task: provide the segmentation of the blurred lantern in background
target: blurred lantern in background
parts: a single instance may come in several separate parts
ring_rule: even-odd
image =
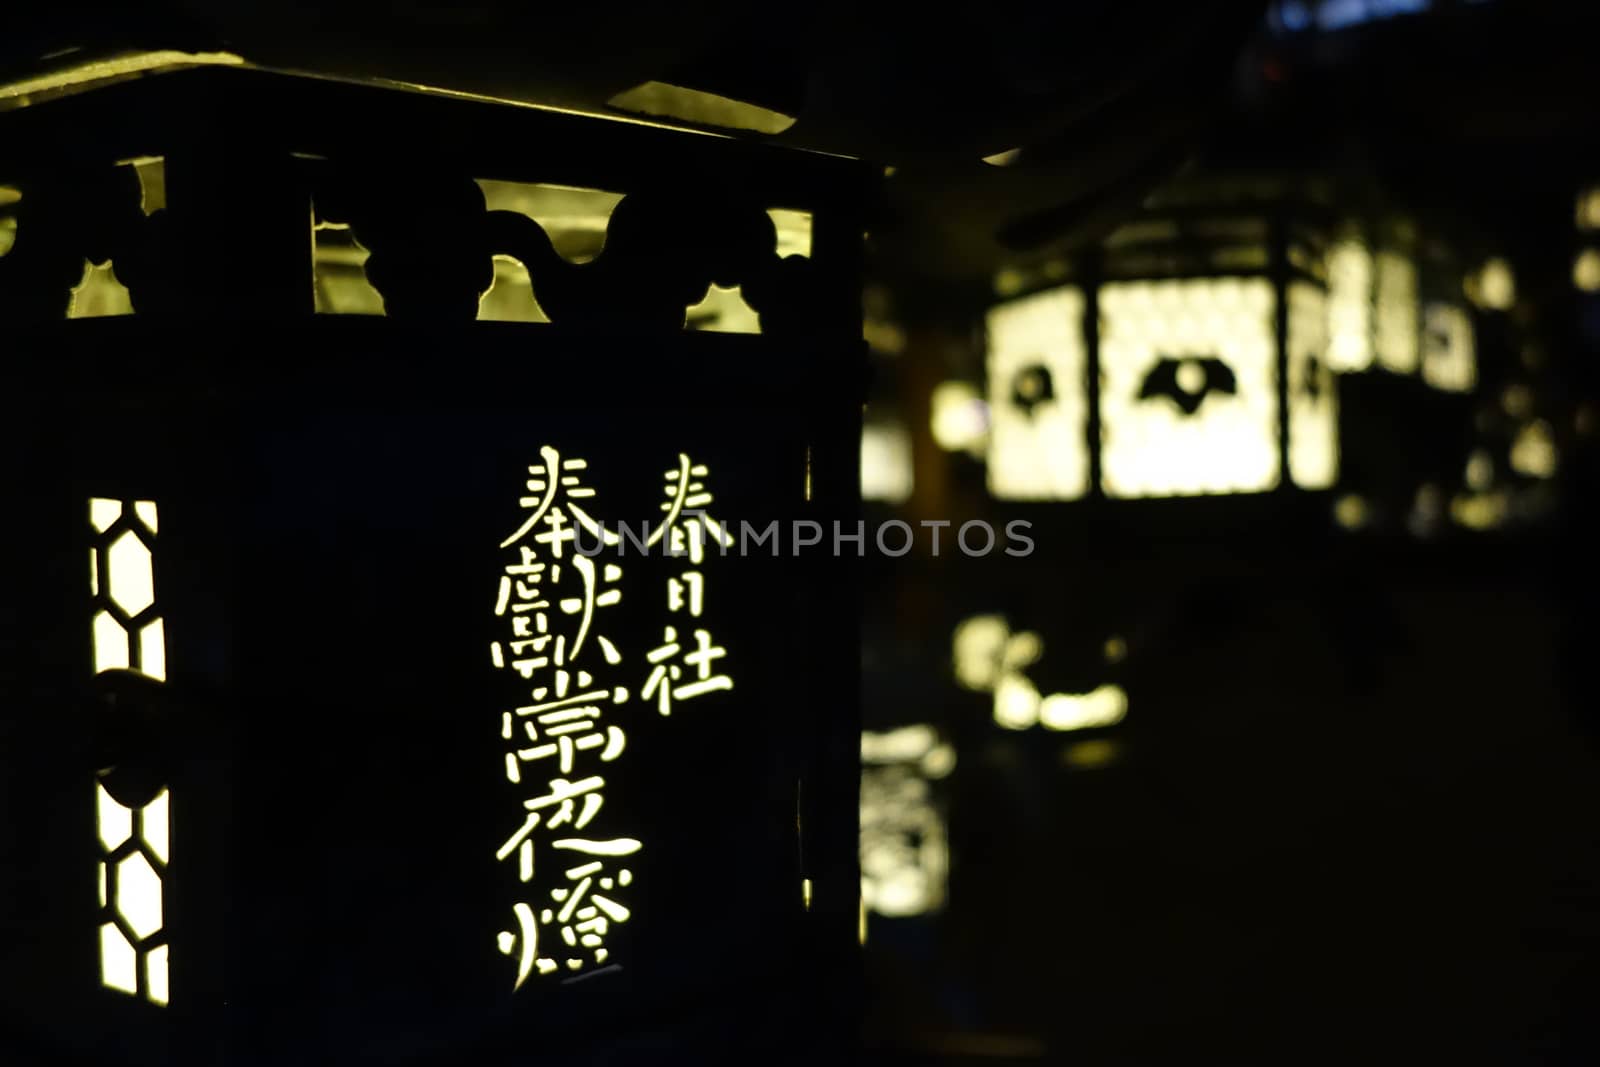
[[[1141,216],[1113,231],[1068,284],[1044,286],[1006,300],[988,312],[989,402],[993,427],[988,452],[991,492],[1001,500],[1073,500],[1092,494],[1114,499],[1261,493],[1279,488],[1328,489],[1338,473],[1337,400],[1327,358],[1327,291],[1319,208],[1290,184],[1266,179],[1213,179],[1169,187],[1151,199]],[[1031,290],[1043,277],[1020,283]]]

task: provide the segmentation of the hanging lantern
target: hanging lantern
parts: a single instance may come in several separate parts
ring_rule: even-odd
[[[1280,488],[1327,489],[1337,478],[1336,400],[1327,357],[1327,290],[1318,210],[1277,183],[1233,181],[1180,187],[1155,200],[1142,217],[1120,228],[1063,284],[1047,284],[1008,299],[989,312],[990,491],[1001,500],[1072,500],[1093,494],[1113,499],[1266,493]]]
[[[6,780],[0,869],[8,1033],[69,1058],[108,1063],[301,1061],[306,1055],[381,1062],[587,1062],[602,1049],[655,1062],[817,1047],[848,1037],[858,924],[855,577],[845,562],[779,559],[748,534],[797,518],[846,522],[858,507],[861,170],[852,162],[554,111],[232,69],[198,69],[76,88],[0,114],[0,318],[7,323],[4,439],[7,554],[18,574],[0,643],[0,779]]]

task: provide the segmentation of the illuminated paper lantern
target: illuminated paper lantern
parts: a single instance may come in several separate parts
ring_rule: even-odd
[[[843,560],[777,558],[772,523],[849,521],[859,505],[861,215],[866,171],[851,162],[561,112],[234,69],[199,69],[66,87],[0,114],[0,316],[7,327],[3,443],[7,554],[17,572],[0,644],[1,885],[8,1037],[95,1063],[298,1062],[308,1056],[367,1062],[579,1062],[608,1050],[649,1049],[649,1062],[751,1059],[782,1042],[847,1040],[859,912],[855,576]]]
[[[1282,486],[1313,490],[1330,488],[1338,475],[1337,402],[1329,361],[1327,294],[1321,231],[1303,222],[1289,205],[1232,189],[1156,203],[1139,219],[1114,232],[1075,283],[1042,286],[999,303],[988,314],[989,399],[992,427],[987,459],[992,495],[1007,500],[1076,499],[1096,491],[1107,498],[1167,497],[1266,492]]]

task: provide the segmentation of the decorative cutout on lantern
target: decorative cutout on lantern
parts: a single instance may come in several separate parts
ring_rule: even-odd
[[[518,961],[513,988],[519,990],[534,971],[542,975],[622,966],[609,962],[608,933],[633,915],[620,891],[632,885],[633,872],[623,861],[644,847],[636,837],[575,837],[602,814],[609,770],[629,747],[624,725],[601,720],[628,703],[634,687],[617,684],[632,677],[642,700],[665,717],[680,703],[734,688],[733,678],[717,662],[729,654],[701,624],[708,593],[704,565],[708,541],[726,549],[732,536],[702,509],[714,501],[707,487],[708,468],[683,454],[664,476],[663,520],[644,539],[644,548],[662,544],[672,558],[686,557],[690,566],[667,579],[662,643],[633,666],[603,629],[623,598],[622,537],[589,514],[596,491],[586,484],[588,462],[546,446],[540,450],[541,463],[527,467],[526,493],[518,505],[529,514],[498,547],[511,550],[501,574],[493,613],[505,628],[505,638],[490,643],[493,667],[513,672],[525,683],[528,703],[500,713],[505,778],[525,793],[523,822],[495,852],[498,861],[516,858],[518,883],[533,884],[541,855],[551,851],[564,881],[548,878],[540,906],[523,899],[512,904],[515,927],[499,933],[498,950]]]
[[[993,717],[996,724],[1009,730],[1026,730],[1038,724],[1052,731],[1068,731],[1113,726],[1127,716],[1128,700],[1125,691],[1116,684],[1102,684],[1087,692],[1042,694],[1024,671],[1041,660],[1044,651],[1041,636],[1031,631],[1013,632],[1003,615],[984,615],[970,618],[959,624],[953,636],[954,671],[958,683],[969,690],[993,693]],[[1116,663],[1126,656],[1126,641],[1115,636],[1106,640],[1106,661]]]
[[[954,749],[929,725],[913,725],[882,733],[863,731],[861,745],[862,770],[860,810],[861,897],[864,908],[886,917],[907,917],[938,912],[945,900],[949,860],[945,819],[936,802],[934,782],[951,774],[957,761]]]
[[[1418,370],[1419,346],[1418,312],[1419,290],[1416,264],[1410,257],[1394,251],[1384,250],[1376,255],[1374,277],[1374,348],[1377,362],[1386,369],[1402,374],[1413,374]]]
[[[1305,489],[1327,489],[1335,483],[1338,473],[1338,415],[1335,379],[1324,356],[1328,342],[1327,296],[1320,288],[1304,282],[1292,282],[1288,288],[1288,311],[1287,334],[1288,457],[1291,480]]]
[[[1477,365],[1474,330],[1470,316],[1465,308],[1455,304],[1431,303],[1425,307],[1421,357],[1423,378],[1430,385],[1440,390],[1454,392],[1471,392],[1477,385]]]
[[[167,950],[164,930],[162,880],[170,854],[170,796],[165,788],[141,807],[127,807],[117,801],[102,782],[96,782],[96,806],[101,857],[98,866],[102,920],[100,935],[101,976],[104,987],[141,997],[156,1005],[168,1004]],[[153,550],[159,526],[156,503],[96,498],[89,501],[89,520],[95,536],[91,553],[90,590],[94,611],[91,628],[95,672],[130,670],[160,683],[166,679],[164,631],[154,579]]]
[[[996,498],[1020,500],[1083,498],[1089,488],[1087,361],[1083,335],[1084,295],[1077,287],[1062,287],[998,305],[988,312],[988,484]]]
[[[1279,480],[1276,365],[1271,282],[1259,277],[1105,283],[1099,290],[1103,481],[1108,497],[1137,497],[1261,491],[1273,488]]]
[[[863,499],[891,503],[901,503],[910,497],[914,486],[913,450],[911,436],[904,424],[897,419],[868,419],[863,426],[861,445],[861,486]]]
[[[380,176],[328,175],[319,188],[314,236],[316,308],[321,313],[385,315],[395,299],[403,309],[414,300],[425,258],[431,257],[439,274],[429,302],[449,298],[448,309],[484,321],[550,322],[600,317],[609,305],[616,319],[645,293],[651,295],[649,314],[673,328],[743,333],[763,333],[762,316],[745,292],[760,293],[754,303],[783,315],[793,297],[780,291],[798,281],[811,252],[812,220],[810,212],[781,208],[720,211],[692,199],[676,205],[661,197],[540,183],[418,180],[419,192],[401,198]],[[414,200],[429,191],[452,219],[447,237],[421,227]],[[382,252],[375,260],[367,245],[375,241]]]
[[[1331,368],[1340,373],[1366,370],[1373,362],[1372,321],[1373,261],[1369,247],[1359,238],[1347,237],[1335,243],[1327,253],[1329,334],[1327,360]]]

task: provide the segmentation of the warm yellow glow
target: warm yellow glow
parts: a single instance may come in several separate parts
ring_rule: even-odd
[[[1333,485],[1337,478],[1339,457],[1337,396],[1334,378],[1324,357],[1328,335],[1327,298],[1321,289],[1304,282],[1293,282],[1288,289],[1287,355],[1289,424],[1289,465],[1292,481],[1306,489],[1324,489]]]
[[[1520,428],[1513,442],[1509,458],[1511,468],[1518,473],[1534,478],[1545,479],[1554,477],[1558,464],[1558,455],[1553,428],[1547,421],[1540,419],[1531,422]]]
[[[945,381],[935,386],[931,396],[931,432],[936,443],[947,451],[966,451],[981,453],[987,437],[987,412],[976,386],[963,381]]]
[[[803,909],[807,911],[811,911],[813,896],[813,885],[812,880],[808,878],[802,879],[802,901]]]
[[[1001,677],[995,686],[993,715],[995,723],[1006,729],[1017,730],[1027,729],[1038,723],[1041,700],[1038,690],[1027,677],[1019,673],[1007,673]]]
[[[795,209],[773,208],[766,211],[774,224],[777,236],[775,253],[780,257],[799,256],[807,258],[811,257],[813,236],[813,218],[811,212]]]
[[[1341,528],[1352,530],[1359,529],[1366,525],[1369,517],[1369,508],[1363,497],[1355,494],[1346,494],[1339,497],[1334,506],[1334,519]]]
[[[1107,639],[1104,645],[1104,654],[1108,663],[1116,664],[1122,662],[1126,657],[1128,652],[1127,641],[1119,635],[1113,635]]]
[[[108,611],[100,611],[94,617],[92,626],[95,667],[96,673],[111,670],[126,669],[130,668],[129,644],[128,635],[119,622]]]
[[[1476,275],[1468,278],[1466,284],[1467,295],[1477,306],[1487,309],[1500,311],[1509,310],[1515,302],[1516,296],[1515,276],[1510,263],[1505,259],[1496,257],[1485,262]]]
[[[99,834],[102,844],[107,852],[113,851],[132,835],[133,821],[131,810],[121,805],[102,786],[97,788],[97,807]]]
[[[991,155],[982,157],[983,162],[992,166],[1005,167],[1014,164],[1020,157],[1022,153],[1022,148],[1013,148]]]
[[[1127,694],[1117,685],[1103,685],[1088,693],[1081,695],[1058,693],[1044,697],[1039,706],[1039,721],[1048,729],[1059,731],[1086,729],[1114,725],[1125,717],[1128,705]]]
[[[1482,449],[1476,449],[1470,455],[1465,470],[1465,481],[1469,489],[1480,493],[1488,490],[1494,482],[1494,463],[1488,452]]]
[[[727,288],[710,285],[701,301],[685,310],[685,324],[689,329],[715,332],[757,334],[761,332],[759,315],[745,301],[740,287]]]
[[[1504,492],[1461,494],[1452,499],[1450,508],[1452,517],[1459,525],[1477,530],[1485,530],[1495,528],[1503,523],[1509,511],[1509,502]]]
[[[1087,444],[1087,358],[1083,335],[1084,295],[1077,287],[1063,287],[1004,303],[990,310],[987,317],[988,466],[988,489],[998,499],[1078,499],[1089,490],[1089,454]]]
[[[1063,750],[1062,761],[1070,767],[1084,770],[1104,767],[1115,761],[1120,751],[1119,743],[1109,739],[1093,739],[1076,742]]]
[[[1108,283],[1100,288],[1102,465],[1105,492],[1114,498],[1264,491],[1279,483],[1274,300],[1270,282],[1258,277]],[[1186,390],[1181,370],[1185,363],[1195,363],[1203,370],[1202,392]]]
[[[170,824],[170,796],[168,790],[164,789],[142,809],[142,837],[155,859],[165,864],[168,859]]]
[[[865,896],[861,894],[858,898],[858,944],[863,947],[867,944],[868,936],[868,917]]]
[[[770,135],[783,132],[795,124],[796,118],[777,111],[715,94],[657,81],[648,81],[617,94],[608,100],[608,106],[624,111],[719,128],[751,131]]]
[[[1012,633],[1004,617],[997,615],[972,616],[958,625],[953,636],[954,671],[959,684],[968,689],[987,692],[993,690],[1005,674],[1019,670],[1037,661],[1042,653],[1042,643],[1038,635],[1032,632]]]
[[[137,851],[117,862],[115,906],[134,935],[142,940],[156,933],[162,926],[162,890],[160,877],[143,853]]]
[[[83,277],[71,292],[67,318],[72,319],[95,318],[128,315],[133,313],[131,292],[118,280],[112,263],[95,265],[86,262]]]
[[[169,1004],[168,953],[168,945],[161,945],[150,949],[146,956],[147,980],[147,995],[151,1002],[163,1006]]]
[[[927,766],[954,765],[954,753],[931,726],[917,725],[881,734],[864,731],[862,738],[862,772],[860,802],[860,828],[861,895],[865,907],[882,915],[900,917],[922,914],[937,910],[944,901],[948,859],[944,818],[934,801]]]
[[[137,994],[137,953],[114,923],[107,922],[100,927],[100,951],[102,982],[105,987],[132,994]]]
[[[17,220],[9,216],[0,216],[0,257],[7,255],[15,245]],[[3,195],[4,190],[0,188],[0,195]]]
[[[108,551],[109,573],[108,594],[111,600],[131,616],[141,613],[154,604],[152,559],[149,550],[132,531],[127,531],[114,541]]]
[[[1452,304],[1432,303],[1425,310],[1425,328],[1422,341],[1422,369],[1424,380],[1433,387],[1444,391],[1469,392],[1477,385],[1477,371],[1474,330],[1470,316],[1464,307]]]
[[[894,503],[903,502],[911,496],[914,486],[913,448],[910,433],[899,422],[877,421],[863,424],[860,459],[861,492],[864,499]]]
[[[140,673],[158,681],[166,681],[164,626],[163,620],[158,618],[146,625],[140,633],[138,638],[140,645]]]
[[[1585,248],[1575,258],[1572,275],[1574,286],[1582,292],[1600,292],[1600,249],[1592,248]]]
[[[167,951],[164,945],[139,950],[162,929],[162,870],[168,860],[170,845],[170,794],[164,790],[137,812],[118,803],[102,785],[96,784],[98,834],[104,852],[96,868],[102,906],[109,908],[116,921],[102,926],[101,951],[103,985],[137,995],[139,967],[144,967],[146,999],[157,1005],[168,1004]],[[136,635],[139,672],[158,681],[166,680],[164,621],[147,616],[156,603],[151,551],[132,528],[115,532],[119,520],[141,527],[153,538],[159,529],[158,506],[152,501],[120,501],[96,497],[90,501],[89,516],[94,531],[110,538],[110,545],[91,556],[91,592],[132,617],[144,614],[147,619]],[[112,612],[103,608],[94,615],[92,623],[96,672],[131,667],[129,636]],[[129,841],[137,824],[140,833],[129,851]]]
[[[241,56],[225,52],[189,53],[169,50],[137,52],[99,59],[42,75],[0,85],[0,109],[28,105],[33,97],[92,86],[96,83],[121,79],[136,75],[162,73],[199,66],[241,66],[246,62]]]
[[[1589,230],[1600,229],[1600,186],[1582,191],[1577,198],[1575,208],[1575,223],[1580,230]]]
[[[1387,369],[1403,375],[1417,372],[1419,359],[1418,284],[1416,266],[1410,257],[1391,251],[1382,251],[1376,256],[1374,292],[1374,347],[1378,363]]]
[[[1332,369],[1342,373],[1366,370],[1373,362],[1372,329],[1373,264],[1371,253],[1365,243],[1356,238],[1346,238],[1334,244],[1327,256],[1328,286],[1328,339],[1327,362]]]
[[[0,185],[0,207],[9,207],[21,201],[21,194],[20,190],[13,186],[5,185]]]

